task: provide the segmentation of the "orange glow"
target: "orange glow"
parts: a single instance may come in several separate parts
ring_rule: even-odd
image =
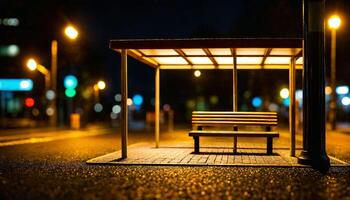
[[[78,32],[76,28],[71,25],[69,25],[65,28],[64,32],[67,37],[73,40],[77,38],[79,33]]]
[[[188,57],[188,59],[192,62],[190,63],[197,64],[213,64],[211,60],[207,57]]]
[[[301,57],[296,60],[296,64],[303,64],[303,57]]]
[[[175,50],[171,49],[140,49],[141,52],[146,55],[156,55],[154,56],[161,55],[178,55],[178,54]]]
[[[295,53],[300,51],[300,49],[295,49],[295,50],[291,48],[274,48],[270,53],[270,55],[281,55],[290,56],[295,54]]]
[[[232,66],[233,62],[233,57],[214,57],[214,59],[215,59],[217,63],[221,65],[222,64],[231,64]]]
[[[265,53],[266,49],[262,48],[239,48],[237,49],[236,50],[236,54],[239,55],[258,55],[263,56]]]
[[[36,70],[37,68],[37,61],[36,63],[35,59],[32,58],[28,60],[26,64],[28,69],[32,71]]]
[[[341,24],[341,20],[339,16],[338,15],[334,15],[330,17],[328,21],[328,25],[330,29],[334,29],[335,30],[339,28]]]
[[[291,62],[291,58],[289,57],[267,57],[265,63],[266,64],[289,64]]]
[[[326,86],[325,91],[326,95],[330,95],[332,92],[332,88],[330,86]]]
[[[201,49],[182,49],[183,52],[187,55],[206,55],[206,53]]]
[[[232,55],[231,50],[228,48],[216,48],[214,49],[210,49],[211,54],[214,55]]]
[[[262,60],[262,57],[237,57],[237,64],[261,64]]]
[[[185,60],[181,57],[154,57],[153,59],[159,63],[162,64],[188,64],[186,60]]]

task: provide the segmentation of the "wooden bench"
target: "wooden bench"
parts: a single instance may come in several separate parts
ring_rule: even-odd
[[[194,152],[199,153],[199,136],[210,137],[233,137],[233,153],[237,153],[237,137],[262,137],[267,138],[267,154],[272,154],[273,144],[273,138],[279,137],[279,133],[272,131],[272,127],[276,127],[278,124],[277,112],[224,112],[194,111],[192,114],[192,123],[193,129],[189,132],[189,136],[192,136],[194,139]],[[249,130],[239,131],[239,126],[260,126],[264,128],[264,130],[258,131],[253,130]],[[217,129],[209,130],[204,130],[203,127],[220,127],[223,126],[227,126],[232,127],[233,131],[229,130],[226,131]]]

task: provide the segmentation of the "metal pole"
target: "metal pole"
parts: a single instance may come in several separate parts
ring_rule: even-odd
[[[51,81],[51,73],[48,73],[44,75],[45,79],[45,94],[51,87],[51,83],[50,85]]]
[[[55,97],[52,101],[51,99],[51,106],[53,110],[53,114],[50,118],[50,124],[53,126],[57,126],[58,111],[57,106],[57,100],[58,96],[57,89],[57,70],[58,44],[56,40],[53,40],[51,43],[51,88],[54,92],[55,93]]]
[[[237,60],[236,55],[233,55],[233,110],[235,113],[238,109],[237,110],[238,105],[237,98],[238,100],[237,95],[238,91],[237,90],[238,86],[237,85]]]
[[[295,156],[295,139],[296,127],[295,129],[296,123],[296,114],[295,109],[296,105],[295,92],[295,81],[296,77],[295,62],[295,58],[292,58],[291,60],[289,72],[289,90],[290,96],[289,115],[289,120],[290,140],[290,156]]]
[[[126,49],[122,49],[121,54],[121,87],[122,99],[121,103],[122,109],[121,122],[122,120],[121,133],[121,139],[122,153],[122,157],[123,159],[127,158],[127,154],[128,134],[128,107],[127,103],[128,95],[128,85],[127,66],[127,51]]]
[[[159,67],[156,68],[155,77],[155,144],[156,148],[159,148],[159,138],[160,120],[160,84],[160,71]]]
[[[324,22],[325,0],[304,0],[303,4],[304,14],[304,61],[305,65],[303,72],[303,104],[304,108],[303,117],[304,121],[303,128],[303,150],[297,161],[301,164],[307,164],[323,171],[328,171],[330,164],[329,159],[326,153],[325,144],[325,72],[324,31]]]
[[[333,29],[331,31],[331,78],[330,83],[332,90],[330,102],[330,109],[329,118],[331,126],[331,130],[335,130],[336,128],[336,103],[337,99],[336,92],[336,31],[337,30]]]

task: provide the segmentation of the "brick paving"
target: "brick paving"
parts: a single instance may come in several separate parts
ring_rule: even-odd
[[[230,147],[201,147],[199,154],[193,154],[193,148],[187,145],[181,146],[177,145],[157,148],[152,147],[152,144],[138,143],[139,144],[128,146],[128,159],[119,159],[122,152],[118,151],[86,161],[89,164],[100,164],[123,165],[158,165],[199,166],[272,166],[295,167],[302,167],[304,166],[297,163],[297,158],[289,156],[289,150],[286,148],[274,148],[274,154],[270,155],[267,155],[264,146],[255,145],[249,148],[242,144],[238,147],[237,154],[233,154],[233,149]],[[348,166],[350,165],[337,159],[331,157],[331,166]]]

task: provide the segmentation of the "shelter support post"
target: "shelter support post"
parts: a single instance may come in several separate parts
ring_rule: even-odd
[[[238,111],[237,106],[238,108],[238,101],[237,103],[238,98],[237,97],[238,93],[237,88],[238,88],[237,83],[237,58],[235,54],[233,56],[233,110],[234,112]]]
[[[155,147],[158,148],[159,148],[159,140],[160,122],[160,69],[161,68],[157,67],[155,73]]]
[[[127,154],[128,134],[128,107],[127,103],[128,95],[128,85],[127,66],[127,50],[122,48],[121,53],[121,87],[122,99],[121,103],[122,109],[121,123],[122,121],[121,132],[121,139],[122,155],[122,159],[127,158]]]
[[[296,100],[295,96],[296,82],[296,69],[295,67],[296,63],[296,58],[291,58],[291,60],[289,72],[289,86],[290,96],[289,115],[289,121],[290,141],[290,156],[295,156],[295,144],[296,124]]]
[[[306,164],[326,172],[329,169],[330,163],[329,159],[326,153],[325,144],[325,69],[324,34],[325,0],[303,0],[304,18],[304,59],[303,82],[303,104],[304,108],[303,117],[304,121],[303,128],[303,150],[297,161],[301,164]]]

